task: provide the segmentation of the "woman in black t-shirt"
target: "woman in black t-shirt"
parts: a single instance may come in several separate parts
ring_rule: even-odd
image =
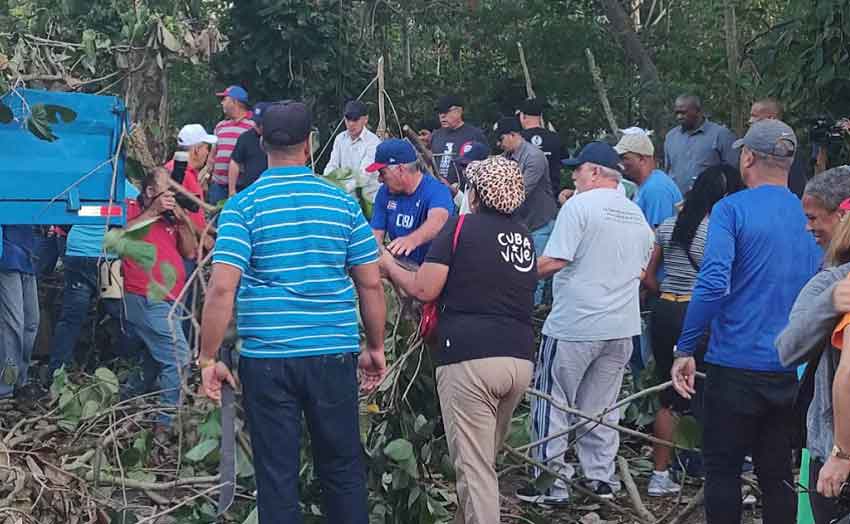
[[[469,163],[466,172],[471,188],[469,195],[472,214],[450,219],[432,243],[424,263],[416,273],[405,270],[385,251],[381,259],[381,270],[407,293],[424,302],[439,300],[439,347],[437,351],[437,385],[450,454],[457,474],[458,508],[457,522],[499,522],[499,493],[495,465],[496,455],[508,431],[512,414],[530,383],[534,348],[532,322],[533,296],[537,280],[535,250],[527,228],[511,216],[525,199],[523,180],[517,163],[501,157],[492,157],[487,160]]]

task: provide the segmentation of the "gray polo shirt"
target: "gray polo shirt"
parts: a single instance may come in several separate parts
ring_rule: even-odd
[[[541,228],[555,218],[557,211],[548,172],[549,168],[545,154],[540,150],[523,139],[522,143],[518,150],[507,155],[508,158],[517,162],[523,175],[526,197],[525,201],[515,214],[526,226],[531,231]]]
[[[732,145],[736,138],[730,130],[723,126],[705,119],[702,125],[692,131],[687,132],[678,126],[669,131],[666,136],[664,148],[665,158],[668,173],[676,183],[683,194],[689,190],[697,176],[707,168],[725,163],[737,168],[739,164],[739,151],[735,150]]]

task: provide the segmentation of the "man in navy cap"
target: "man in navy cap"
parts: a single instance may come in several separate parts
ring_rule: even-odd
[[[632,352],[632,336],[640,334],[639,285],[654,245],[654,235],[639,207],[617,189],[621,176],[618,170],[619,158],[612,146],[602,142],[593,142],[584,147],[576,159],[569,160],[577,193],[562,206],[542,257],[538,258],[538,276],[544,278],[553,275],[553,308],[545,322],[536,370],[535,387],[553,397],[557,402],[574,407],[586,413],[600,413],[617,401],[624,371]],[[611,498],[620,485],[615,475],[615,461],[619,445],[618,431],[597,425],[580,430],[584,434],[576,444],[579,461],[589,488],[601,497]],[[575,420],[545,401],[535,401],[532,406],[532,424],[536,439],[563,433]],[[538,459],[571,477],[575,472],[564,460],[568,434],[535,448]],[[547,492],[541,493],[532,487],[518,491],[517,495],[524,501],[544,503],[565,503],[570,494],[565,483],[557,481]],[[617,422],[620,413],[616,409],[604,417],[611,422]]]
[[[431,241],[440,231],[454,210],[454,204],[449,188],[433,177],[422,173],[418,167],[416,151],[409,142],[399,139],[391,139],[383,142],[377,147],[374,162],[365,169],[369,173],[378,172],[382,185],[377,194],[370,224],[379,244],[383,243],[385,235],[389,236],[388,250],[395,256],[408,257],[420,265],[423,261]]]
[[[298,490],[303,420],[307,422],[314,462],[322,490],[322,511],[328,523],[368,524],[369,514],[365,456],[358,432],[358,366],[362,390],[370,393],[382,380],[386,371],[384,352],[385,300],[378,267],[378,248],[359,206],[336,186],[317,179],[309,167],[312,118],[304,103],[274,104],[263,113],[263,143],[268,155],[269,169],[248,189],[229,199],[220,215],[210,281],[203,312],[200,359],[203,393],[220,401],[222,382],[235,383],[230,369],[216,358],[236,302],[238,332],[243,341],[239,354],[239,372],[256,473],[258,518],[261,524],[303,522]],[[366,331],[362,352],[356,309],[358,305]]]
[[[464,122],[464,102],[458,95],[446,95],[439,98],[435,108],[441,127],[432,133],[425,131],[420,132],[420,139],[430,145],[438,170],[439,177],[449,178],[452,161],[462,155],[468,145],[474,142],[487,143],[485,135],[480,129]]]
[[[267,155],[261,145],[262,127],[262,118],[265,110],[270,104],[266,102],[260,102],[254,105],[252,113],[252,119],[254,123],[254,128],[242,133],[237,140],[235,147],[231,155],[228,173],[228,192],[231,197],[252,184],[268,167]]]
[[[324,169],[323,174],[327,175],[338,168],[348,168],[354,171],[354,177],[346,184],[346,191],[351,194],[355,193],[356,188],[360,187],[363,195],[369,202],[374,203],[379,184],[376,178],[365,172],[365,168],[373,161],[376,149],[381,140],[367,128],[369,118],[367,105],[359,100],[351,100],[344,107],[344,118],[346,130],[335,137],[330,159]]]
[[[217,142],[210,157],[212,164],[212,175],[207,194],[207,201],[214,205],[228,197],[229,174],[230,158],[240,134],[254,128],[253,115],[250,109],[248,93],[245,89],[237,85],[233,85],[215,95],[221,98],[221,106],[226,119],[219,122],[214,129],[214,133],[217,138]]]
[[[521,134],[529,143],[542,151],[546,157],[549,167],[549,176],[552,188],[553,198],[558,196],[561,186],[561,171],[562,145],[560,135],[543,127],[543,102],[536,98],[528,98],[520,105],[518,117],[523,129]]]

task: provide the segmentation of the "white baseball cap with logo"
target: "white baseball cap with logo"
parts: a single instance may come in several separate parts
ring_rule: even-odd
[[[204,127],[199,124],[188,124],[183,127],[178,134],[177,141],[179,147],[189,147],[203,143],[214,145],[218,140],[215,135],[208,134]]]

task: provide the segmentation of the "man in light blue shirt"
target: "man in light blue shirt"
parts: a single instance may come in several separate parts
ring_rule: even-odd
[[[99,263],[108,263],[115,259],[114,255],[104,252],[103,241],[106,227],[100,225],[74,225],[68,234],[63,260],[65,287],[64,286],[62,307],[51,343],[47,382],[52,382],[53,373],[61,367],[70,365],[73,359],[73,353],[79,338],[82,327],[88,316],[92,298],[99,296]],[[123,317],[120,299],[103,299],[104,310],[114,318],[119,320]],[[129,199],[135,198],[139,192],[130,182],[125,180],[125,196]],[[110,265],[110,275],[120,275],[120,266],[116,265],[113,271]],[[101,286],[108,283],[100,282]]]
[[[700,99],[692,95],[681,95],[676,99],[674,111],[679,125],[668,132],[665,141],[664,151],[666,169],[683,194],[689,190],[697,176],[707,168],[724,163],[737,167],[739,154],[732,146],[735,136],[730,130],[719,124],[710,121],[704,115]]]
[[[270,105],[263,117],[263,142],[270,167],[248,188],[229,200],[220,216],[211,277],[203,312],[200,365],[205,395],[220,401],[222,381],[234,383],[230,370],[215,359],[232,316],[234,300],[238,312],[237,329],[241,340],[239,371],[256,472],[258,518],[261,524],[276,522],[302,522],[298,491],[298,475],[301,453],[302,420],[306,419],[315,463],[323,494],[322,510],[328,523],[367,524],[369,520],[366,470],[358,423],[358,366],[364,391],[376,388],[386,373],[383,342],[386,310],[378,266],[378,246],[357,202],[340,189],[316,177],[309,167],[312,118],[304,103]],[[366,339],[362,353],[356,309],[359,304]]]
[[[637,184],[639,188],[634,200],[641,209],[647,221],[653,229],[666,219],[677,214],[677,204],[683,200],[681,192],[673,180],[662,171],[656,168],[654,145],[647,134],[642,132],[625,133],[615,148],[621,159],[625,176]]]

